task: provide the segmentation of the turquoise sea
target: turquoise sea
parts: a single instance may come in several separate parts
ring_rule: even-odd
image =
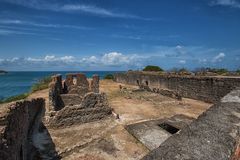
[[[93,74],[97,74],[102,78],[107,74],[113,74],[117,72],[117,71],[71,71],[53,71],[35,72],[30,71],[26,72],[9,72],[6,74],[0,74],[0,100],[16,95],[24,93],[29,91],[32,85],[37,82],[41,79],[47,76],[50,76],[56,74],[62,74],[64,79],[65,74],[68,73],[77,73],[82,72],[80,73],[85,73],[87,77],[91,77]]]

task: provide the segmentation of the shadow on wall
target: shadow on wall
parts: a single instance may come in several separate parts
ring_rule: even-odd
[[[7,106],[3,106],[5,111],[1,112],[0,119],[0,159],[7,160],[12,160],[45,159],[58,159],[62,158],[56,152],[55,145],[47,129],[44,125],[42,121],[42,117],[44,116],[45,110],[45,103],[44,99],[40,98],[38,99],[34,99],[30,101],[20,101],[15,103],[11,103]]]
[[[42,122],[38,129],[38,132],[35,134],[33,136],[34,147],[36,148],[36,153],[34,157],[31,158],[34,159],[44,159],[48,160],[48,159],[60,160],[62,157],[59,155],[58,154],[56,150],[55,145],[48,131],[48,130]]]

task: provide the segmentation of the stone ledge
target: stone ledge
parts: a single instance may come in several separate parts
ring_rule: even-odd
[[[197,160],[221,160],[234,159],[239,159],[239,149],[240,125],[239,127],[240,119],[240,103],[236,102],[226,101],[232,99],[232,97],[240,96],[240,90],[234,90],[223,98],[222,101],[214,105],[200,116],[188,126],[184,128],[178,133],[174,135],[168,139],[157,148],[144,157],[143,160],[183,160],[188,160],[192,159]]]

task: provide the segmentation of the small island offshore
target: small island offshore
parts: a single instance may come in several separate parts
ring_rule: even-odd
[[[4,70],[0,70],[0,74],[7,74],[8,72]]]

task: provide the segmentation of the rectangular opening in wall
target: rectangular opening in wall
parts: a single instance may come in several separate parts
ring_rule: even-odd
[[[158,125],[160,126],[158,127],[160,127],[170,133],[173,134],[177,133],[179,130],[179,129],[173,126],[166,123],[162,123]]]
[[[145,81],[146,85],[147,87],[148,85],[148,81]]]
[[[77,78],[74,74],[73,79],[73,83],[75,86],[77,82]]]
[[[137,80],[137,84],[139,87],[140,83],[139,80]]]

